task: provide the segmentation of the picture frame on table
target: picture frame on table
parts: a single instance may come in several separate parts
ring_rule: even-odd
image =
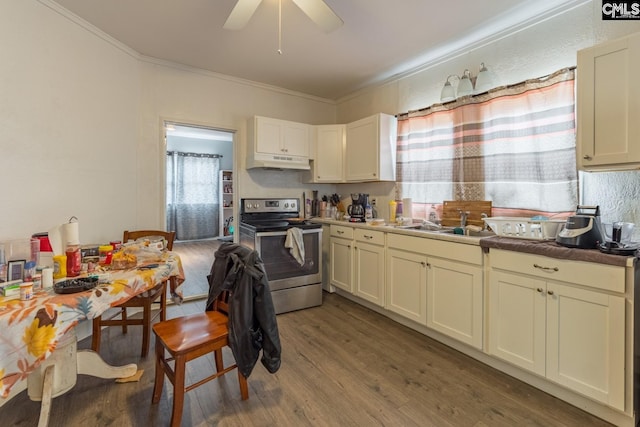
[[[26,261],[24,260],[14,260],[8,262],[7,267],[7,280],[9,281],[18,280],[22,280],[24,273],[24,269]]]

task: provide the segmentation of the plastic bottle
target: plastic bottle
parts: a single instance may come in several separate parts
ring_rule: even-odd
[[[396,216],[397,204],[394,199],[389,202],[389,222],[391,223],[395,223],[396,219]]]
[[[81,269],[81,253],[79,245],[68,245],[66,251],[66,258],[67,277],[75,277],[80,275]]]
[[[111,264],[112,258],[113,246],[111,245],[102,245],[100,246],[99,247],[99,265],[102,266],[106,266]]]
[[[371,221],[369,220],[373,219],[373,212],[372,207],[369,203],[368,198],[365,205],[365,220],[367,221]]]
[[[67,274],[66,269],[67,263],[67,259],[66,255],[57,255],[53,257],[54,270],[53,275],[53,279],[58,279],[65,278]]]
[[[428,220],[433,223],[437,223],[439,219],[435,205],[432,204],[429,213]]]

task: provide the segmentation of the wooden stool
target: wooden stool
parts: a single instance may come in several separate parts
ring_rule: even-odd
[[[174,396],[171,420],[171,426],[180,426],[185,393],[209,381],[219,377],[237,368],[236,363],[224,369],[223,362],[222,349],[229,344],[228,337],[228,308],[226,303],[228,296],[228,292],[223,292],[214,305],[215,310],[172,319],[154,324],[152,329],[155,336],[155,378],[152,403],[158,403],[162,394],[165,373],[174,387]],[[186,363],[211,352],[215,354],[216,373],[185,387],[185,379]],[[248,388],[247,379],[238,371],[238,376],[242,400],[248,399]],[[169,352],[170,358],[165,358],[165,352]],[[169,364],[174,360],[174,368]]]

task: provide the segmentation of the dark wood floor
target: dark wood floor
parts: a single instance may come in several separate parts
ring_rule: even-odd
[[[249,379],[249,400],[242,402],[235,373],[197,388],[186,395],[183,426],[482,426],[604,426],[608,424],[523,383],[486,366],[441,344],[337,295],[325,293],[323,306],[279,315],[278,322],[283,347],[282,368],[275,374],[270,374],[258,363]],[[137,363],[145,371],[139,382],[117,384],[110,380],[79,376],[77,385],[70,392],[53,400],[50,426],[163,426],[168,424],[173,387],[166,381],[162,399],[158,405],[151,405],[154,367],[152,357],[139,360],[139,330],[133,329],[125,336],[113,327],[103,333],[102,357],[111,364]],[[0,408],[0,423],[4,426],[36,426],[40,403],[30,401],[25,391]],[[187,373],[192,381],[198,373],[213,371],[213,360],[206,356],[191,363]],[[170,306],[170,317],[203,310],[204,301],[192,301],[179,306]],[[90,339],[79,342],[79,348],[89,348]]]

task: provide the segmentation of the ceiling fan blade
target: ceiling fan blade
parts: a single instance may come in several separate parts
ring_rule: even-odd
[[[342,19],[338,17],[326,3],[322,0],[292,0],[311,20],[327,33],[331,32],[343,25]]]
[[[224,29],[233,30],[239,30],[244,28],[260,4],[262,0],[238,0],[223,27]]]

